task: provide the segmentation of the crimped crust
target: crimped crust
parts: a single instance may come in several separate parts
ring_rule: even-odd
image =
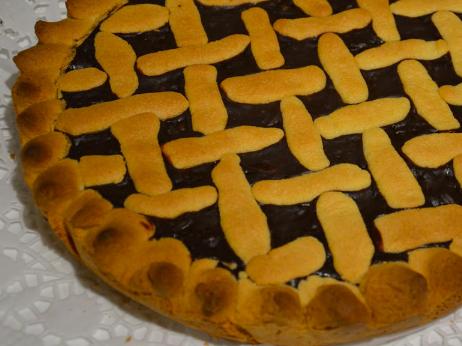
[[[186,147],[173,143],[163,148],[167,156],[178,157],[178,166],[214,161],[225,155],[212,174],[218,191],[218,202],[229,213],[224,230],[249,266],[248,277],[244,275],[238,279],[212,259],[193,260],[184,243],[172,238],[148,241],[156,228],[145,217],[125,208],[115,208],[95,191],[84,187],[95,183],[95,174],[84,163],[67,158],[70,144],[67,135],[55,130],[55,122],[64,109],[59,88],[59,83],[79,44],[109,15],[125,4],[127,0],[67,0],[69,18],[57,23],[38,22],[36,29],[40,44],[21,53],[14,59],[21,73],[13,89],[13,95],[22,147],[22,159],[25,177],[37,204],[54,231],[72,253],[111,286],[135,300],[171,318],[215,336],[248,343],[271,343],[279,345],[328,345],[354,341],[419,325],[446,314],[462,304],[462,260],[458,247],[421,249],[411,252],[409,261],[378,264],[365,268],[363,273],[345,271],[342,275],[359,285],[311,275],[295,289],[285,285],[284,258],[291,263],[292,277],[314,273],[320,265],[304,259],[304,251],[324,252],[313,239],[300,239],[284,248],[270,250],[267,225],[253,196],[260,202],[270,198],[281,204],[299,202],[299,184],[316,184],[315,193],[301,198],[305,202],[321,195],[321,220],[327,227],[334,252],[339,251],[340,228],[346,227],[364,235],[361,218],[353,201],[336,190],[358,190],[371,183],[370,174],[353,165],[328,168],[319,141],[304,143],[318,153],[319,161],[306,163],[322,170],[309,177],[295,177],[300,181],[263,181],[251,187],[243,175],[236,153],[263,147],[280,140],[282,133],[275,129],[262,130],[253,143],[236,138],[258,128],[235,129],[233,134],[218,125],[219,132],[205,136],[201,141],[211,141],[216,151],[208,156],[194,146],[202,144],[189,138]],[[410,249],[421,240],[407,239],[413,245],[394,244],[398,225],[405,231],[422,225],[431,240],[451,240],[460,238],[461,206],[445,206],[445,213],[423,209],[413,211],[412,219],[401,219],[406,212],[398,212],[375,220],[387,246]],[[296,1],[308,12],[324,16],[303,21],[281,21],[274,26],[276,31],[299,39],[332,30],[339,32],[366,25],[377,17],[377,10],[369,1],[360,1],[362,9],[333,16],[324,1]],[[388,182],[380,178],[380,163],[374,155],[385,155],[399,164],[409,181],[406,169],[381,133],[372,129],[390,121],[388,117],[400,118],[408,107],[407,100],[387,100],[396,114],[389,112],[388,104],[377,107],[385,109],[371,125],[364,119],[358,119],[368,142],[366,153],[375,178],[384,190]],[[296,99],[289,98],[298,92],[285,89],[273,89],[274,94],[257,93],[254,99],[242,89],[253,82],[256,89],[266,79],[276,82],[308,71],[268,71],[254,76],[225,80],[222,85],[229,97],[256,103],[283,100],[284,109],[300,107]],[[213,63],[222,54],[231,56],[240,53],[249,43],[248,36],[229,37],[230,50],[223,48],[228,42],[209,43],[196,31],[191,39],[184,36],[181,27],[184,13],[177,9],[176,39],[186,46],[190,39],[202,42],[194,48],[179,48],[171,56],[191,54],[196,63]],[[133,196],[128,204],[166,214],[163,204],[204,195],[207,203],[215,203],[217,192],[212,186],[198,191],[172,192],[163,165],[154,168],[165,182],[159,197]],[[159,158],[161,148],[158,144],[143,137],[144,118],[155,128],[159,119],[148,112],[138,116],[140,123],[109,111],[103,127],[110,127],[126,146],[140,143],[125,130],[133,127],[142,136],[141,147],[150,155]],[[322,120],[324,124],[314,130],[312,121],[303,124],[305,131],[319,131],[322,136],[333,137],[352,132],[349,128],[329,130],[329,123],[349,117],[351,109],[360,110],[374,105],[363,103],[341,109]],[[357,89],[351,103],[363,102],[366,90],[356,71],[336,69],[327,51],[323,61],[335,82],[342,84],[346,72],[355,74]],[[421,9],[414,0],[400,0],[391,7],[393,12],[433,11],[440,10],[435,1],[433,10],[427,0]],[[173,66],[158,72],[153,56],[138,58],[138,68],[152,75],[189,64],[183,61],[170,62]],[[413,160],[430,165],[438,159],[422,154],[417,140],[404,146],[405,153]],[[120,158],[101,163],[101,158],[92,158],[96,170],[114,167],[106,176],[108,180],[121,178]],[[313,85],[299,85],[305,95],[323,87],[325,76],[321,69],[308,67]],[[174,108],[160,104],[149,107],[165,109],[166,119],[181,113],[187,105],[181,95],[171,94]],[[234,237],[245,221],[256,224],[251,247]],[[131,163],[128,156],[128,170],[139,173],[143,193],[149,195],[154,181],[148,181],[141,167]],[[246,24],[251,27],[250,41],[257,52],[261,52],[260,44],[252,35],[257,30],[253,22],[261,13],[246,13]],[[328,203],[345,204],[345,213],[352,224],[341,224],[341,215],[330,215]],[[408,75],[419,71],[418,63],[409,61],[400,66],[405,86]],[[397,35],[388,23],[373,23],[381,28],[382,35],[392,41]],[[235,198],[247,206],[241,220],[232,216]],[[460,167],[460,150],[446,148],[444,155]],[[361,269],[370,257],[370,248],[364,246],[366,253],[356,254],[351,260],[360,262]],[[285,118],[285,125],[293,132],[289,145],[300,141],[291,119]],[[431,87],[431,98],[425,98],[423,102],[443,102],[436,87]],[[323,45],[341,45],[334,34],[326,34]],[[367,64],[367,55],[354,59],[348,55],[348,65]],[[331,173],[338,169],[344,179],[333,187]],[[56,124],[63,131],[72,119],[61,116]],[[454,56],[460,55],[454,39],[450,38],[449,49]],[[206,5],[228,6],[230,1],[202,1]],[[264,263],[272,263],[277,273],[264,273]],[[172,8],[183,2],[191,6],[190,1],[167,1]],[[278,194],[280,184],[287,184],[286,195]],[[186,201],[180,208],[203,208],[201,204],[192,206]],[[439,236],[432,232],[440,226],[448,230]],[[219,136],[237,137],[225,145]],[[216,89],[213,78],[208,78],[206,87]],[[415,206],[421,203],[419,191],[415,191]],[[407,90],[411,96],[420,92],[409,86]],[[340,258],[338,268],[345,268],[345,259]],[[436,18],[440,26],[451,25],[440,21],[442,14]],[[97,130],[99,124],[83,124]],[[110,79],[119,72],[115,71],[108,73]],[[461,141],[456,135],[448,141]],[[122,93],[130,96],[132,90]]]

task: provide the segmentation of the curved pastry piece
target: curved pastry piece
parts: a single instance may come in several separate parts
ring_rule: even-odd
[[[61,76],[59,80],[59,87],[61,91],[68,92],[76,92],[89,90],[98,87],[102,85],[106,82],[107,78],[107,74],[104,72],[96,68],[82,68],[84,69],[79,69],[68,72]]]
[[[377,184],[379,190],[391,208],[398,209],[412,208],[420,206],[425,203],[425,197],[418,182],[404,160],[398,153],[393,146],[388,136],[384,130],[377,128],[365,131],[363,134],[363,148],[368,167],[373,177]]]
[[[270,22],[269,17],[266,11],[258,7],[255,7],[242,12],[241,17],[249,33],[251,44],[251,49],[254,57],[260,69],[265,70],[281,67],[284,64],[285,60],[280,51],[279,43],[276,34],[273,29]]]
[[[153,196],[168,192],[172,189],[172,183],[167,172],[163,159],[161,150],[157,139],[160,127],[160,121],[153,113],[143,113],[120,121],[114,124],[111,128],[112,133],[120,143],[122,152],[127,162],[128,170],[133,181],[137,191],[144,194]]]
[[[301,237],[293,241],[278,248],[272,249],[268,254],[257,256],[251,259],[246,268],[247,273],[252,280],[259,285],[272,284],[283,284],[296,278],[306,276],[320,269],[324,264],[326,256],[323,245],[315,237]]]
[[[99,32],[95,38],[95,55],[98,62],[107,73],[109,76],[109,80],[112,91],[115,94],[120,98],[123,98],[132,95],[138,87],[138,77],[134,68],[136,60],[136,55],[132,47],[123,39],[113,34],[105,32]]]
[[[358,5],[362,8],[368,11],[372,17],[372,26],[375,32],[379,38],[386,42],[389,41],[400,41],[400,35],[397,27],[395,21],[394,17],[391,11],[390,6],[389,0],[358,0]]]
[[[49,100],[32,105],[17,115],[16,121],[22,144],[24,144],[30,140],[41,135],[45,135],[53,130],[54,124],[59,115],[64,109],[64,105],[62,101],[58,100]]]
[[[86,187],[110,184],[118,184],[125,178],[126,170],[125,161],[121,155],[91,155],[89,156],[84,156],[80,158],[79,166],[80,172],[83,182]]]
[[[361,133],[369,129],[389,125],[403,120],[408,115],[411,105],[407,98],[402,97],[400,98],[384,98],[366,102],[356,105],[346,106],[335,111],[328,115],[317,118],[314,123],[319,130],[322,136],[327,139],[333,139],[345,135]]]
[[[322,17],[315,17],[292,19],[279,19],[274,24],[274,28],[279,34],[299,40],[316,37],[326,32],[339,33],[345,33],[357,29],[364,28],[370,23],[371,19],[369,12],[363,9],[351,9],[330,16]]]
[[[183,138],[166,143],[162,148],[164,153],[175,168],[181,169],[194,167],[202,164],[219,160],[224,154],[235,154],[258,151],[278,142],[283,138],[284,134],[282,130],[275,128],[264,128],[249,126],[240,126],[213,133],[203,137],[197,137]]]
[[[102,18],[116,8],[120,7],[128,2],[128,0],[99,0],[97,3],[93,0],[66,0],[66,6],[69,17],[80,19],[91,19],[95,21]]]
[[[368,187],[371,183],[371,178],[369,173],[355,165],[351,164],[339,164],[317,172],[306,174],[291,178],[278,180],[263,180],[258,182],[253,186],[252,191],[255,197],[259,202],[264,204],[285,205],[291,205],[309,202],[313,200],[324,192],[335,191],[358,191]]]
[[[444,248],[431,248],[427,249],[421,249],[414,251],[409,254],[409,265],[424,276],[428,283],[429,295],[428,293],[426,316],[432,319],[438,318],[457,308],[462,302],[462,257]]]
[[[40,44],[61,44],[71,46],[78,44],[85,38],[94,26],[94,22],[89,19],[77,19],[67,18],[57,22],[52,22],[38,21],[35,26],[35,31]]]
[[[345,194],[338,192],[326,192],[320,196],[316,205],[317,216],[321,224],[332,254],[336,271],[340,274],[342,278],[353,283],[359,282],[368,269],[375,251],[374,246],[370,238],[365,224],[358,207],[353,199]]]
[[[249,36],[244,35],[231,35],[220,40],[211,42],[207,44],[195,46],[190,46],[156,52],[145,55],[138,58],[137,65],[140,71],[147,76],[155,76],[188,66],[203,64],[212,64],[227,60],[243,52],[250,42]]]
[[[56,80],[52,78],[45,73],[45,75],[29,74],[25,75],[21,74],[16,81],[12,90],[12,94],[14,101],[14,107],[17,114],[21,113],[29,107],[41,102],[58,99],[58,90],[56,84]]]
[[[39,136],[29,141],[21,150],[21,159],[24,171],[24,177],[28,185],[31,186],[39,174],[65,157],[66,157],[69,151],[71,144],[68,138],[64,134],[57,132],[51,132],[44,135]]]
[[[442,206],[401,211],[386,215],[376,218],[374,222],[381,235],[383,251],[397,253],[417,248],[426,244],[439,243],[450,241],[461,234],[462,230],[462,206],[454,204],[450,204]]]
[[[282,100],[281,105],[281,109],[284,129],[289,148],[298,161],[309,170],[319,170],[328,167],[330,163],[325,153],[324,153],[322,140],[318,130],[314,125],[312,118],[302,102],[297,97],[287,97]]]
[[[331,33],[326,33],[319,38],[318,45],[318,56],[323,67],[329,76],[333,83],[335,88],[345,103],[354,104],[366,101],[369,94],[368,87],[363,77],[356,61],[345,44],[338,35]]]
[[[148,93],[136,95],[123,99],[92,105],[87,107],[66,109],[57,120],[56,125],[57,129],[72,135],[78,135],[100,131],[106,129],[118,121],[130,117],[134,115],[148,112],[156,114],[159,119],[163,120],[177,116],[183,113],[188,107],[188,103],[185,97],[178,93],[172,92],[160,92],[156,93]]]
[[[448,104],[458,106],[462,106],[462,83],[459,84],[454,86],[450,85],[446,85],[439,88],[439,93],[440,95]]]
[[[413,270],[410,266],[405,263],[396,262],[394,263],[383,263],[372,266],[361,283],[360,289],[363,294],[370,309],[373,323],[377,325],[386,325],[407,320],[422,313],[425,307],[425,302],[428,291],[428,286],[425,277]]]
[[[438,92],[438,85],[433,81],[425,68],[420,62],[413,60],[408,60],[399,64],[398,69],[398,73],[403,84],[405,92],[409,95],[413,102],[419,115],[423,117],[428,123],[438,130],[448,130],[455,129],[460,127],[460,123],[454,116],[449,106],[441,97]]]
[[[218,199],[218,203],[220,214],[220,222],[227,241],[236,254],[246,263],[256,256],[263,255],[269,252],[271,248],[270,241],[270,233],[265,214],[264,214],[254,198],[249,184],[239,164],[240,160],[237,155],[229,154],[223,156],[220,162],[212,171],[212,179],[218,190],[219,195]]]
[[[294,4],[298,7],[304,12],[308,15],[314,17],[324,17],[328,16],[332,14],[332,8],[327,0],[293,0]]]
[[[176,218],[185,213],[197,212],[210,206],[216,203],[217,199],[217,192],[215,188],[211,186],[201,186],[203,187],[181,189],[154,196],[149,196],[141,194],[134,194],[128,197],[124,203],[125,207],[138,213],[145,215],[154,216],[159,218],[172,219]]]
[[[169,11],[165,7],[153,4],[140,4],[136,5],[131,5],[123,7],[114,13],[100,25],[100,29],[101,31],[113,33],[121,33],[125,34],[132,33],[139,33],[158,29],[167,23],[169,18]]]
[[[396,15],[411,17],[418,17],[428,15],[435,12],[440,11],[450,11],[460,13],[462,13],[462,0],[440,0],[436,1],[428,0],[400,0],[390,5],[392,12]]]
[[[359,53],[355,58],[362,70],[371,70],[386,67],[407,59],[426,60],[432,60],[440,58],[448,52],[448,45],[444,40],[430,41],[426,41],[418,39],[410,39],[406,40],[393,42],[387,42],[378,47],[372,48]]]
[[[226,126],[228,118],[228,114],[220,93],[217,83],[217,70],[214,66],[208,65],[194,65],[184,69],[185,87],[186,95],[189,101],[193,130],[205,134],[211,133],[224,130]]]
[[[202,24],[200,14],[193,0],[166,0],[165,5],[168,9],[170,13],[169,23],[178,47],[205,45],[209,40]]]
[[[454,68],[458,76],[462,76],[462,35],[460,34],[462,31],[462,22],[460,18],[454,13],[445,11],[435,13],[432,17],[432,20],[435,25],[443,38],[448,44],[449,50]],[[462,1],[458,0],[457,1],[459,8],[458,12],[462,13]],[[451,2],[451,0],[446,0],[447,4]]]
[[[417,166],[428,168],[437,168],[446,164],[457,156],[462,154],[462,133],[436,133],[434,134],[424,135],[416,137],[406,142],[402,148],[402,150]]]
[[[284,69],[267,71],[249,75],[227,78],[220,84],[228,97],[235,102],[253,104],[265,104],[280,100],[285,97],[299,95],[309,95],[317,92],[325,88],[326,82],[326,77],[323,71],[317,66],[308,66],[303,68],[291,69]],[[251,94],[248,90],[252,90]]]

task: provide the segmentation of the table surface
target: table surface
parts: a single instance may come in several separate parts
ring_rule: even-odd
[[[17,52],[34,44],[36,40],[33,30],[36,19],[55,21],[65,17],[65,0],[0,0],[0,331],[1,345],[8,346],[52,345],[85,346],[95,345],[128,346],[201,346],[236,345],[214,341],[200,333],[192,331],[157,315],[119,295],[103,284],[67,254],[60,243],[55,239],[31,202],[29,193],[22,182],[21,175],[14,159],[17,154],[16,134],[14,128],[14,114],[11,103],[11,88],[18,72],[11,59]],[[391,346],[462,346],[462,310],[422,330],[390,342],[390,338],[371,341],[360,346],[384,345]]]

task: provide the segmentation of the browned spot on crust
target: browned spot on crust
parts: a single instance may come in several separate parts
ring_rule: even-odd
[[[223,280],[218,279],[200,283],[194,289],[195,294],[199,299],[202,303],[202,312],[206,317],[210,317],[219,313],[223,310],[230,305],[233,300],[235,288],[234,284],[228,280]]]
[[[305,312],[308,324],[311,328],[319,330],[327,330],[363,323],[368,321],[369,313],[365,305],[351,290],[344,286],[339,284],[331,284],[329,285],[321,286],[317,291],[315,296],[306,307]]]
[[[78,210],[73,216],[70,220],[71,225],[76,228],[87,229],[96,226],[100,224],[102,215],[106,212],[110,210],[111,206],[110,203],[101,198],[99,199],[93,199],[89,201]]]
[[[174,296],[179,293],[183,286],[184,279],[184,275],[183,271],[173,264],[168,262],[158,262],[151,264],[148,270],[148,278],[151,284],[154,289],[160,296],[165,297]]]
[[[302,316],[302,312],[300,300],[296,292],[292,289],[288,287],[278,286],[268,286],[261,289],[260,293],[262,297],[261,314],[264,321],[269,322],[274,322],[278,324],[288,324],[300,320]]]
[[[361,284],[361,290],[371,310],[373,322],[377,324],[391,324],[406,320],[421,313],[424,307],[425,301],[427,294],[427,282],[422,275],[412,270],[407,264],[401,263],[386,263],[372,266],[369,270]]]

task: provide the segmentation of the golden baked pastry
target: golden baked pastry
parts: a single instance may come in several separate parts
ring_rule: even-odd
[[[171,318],[215,336],[243,342],[293,346],[330,345],[361,340],[426,323],[450,312],[462,304],[462,131],[462,1],[458,0],[137,0],[67,0],[68,18],[56,23],[37,22],[38,45],[14,57],[21,73],[12,91],[22,149],[23,174],[37,204],[54,231],[74,255],[110,285],[135,300]]]

